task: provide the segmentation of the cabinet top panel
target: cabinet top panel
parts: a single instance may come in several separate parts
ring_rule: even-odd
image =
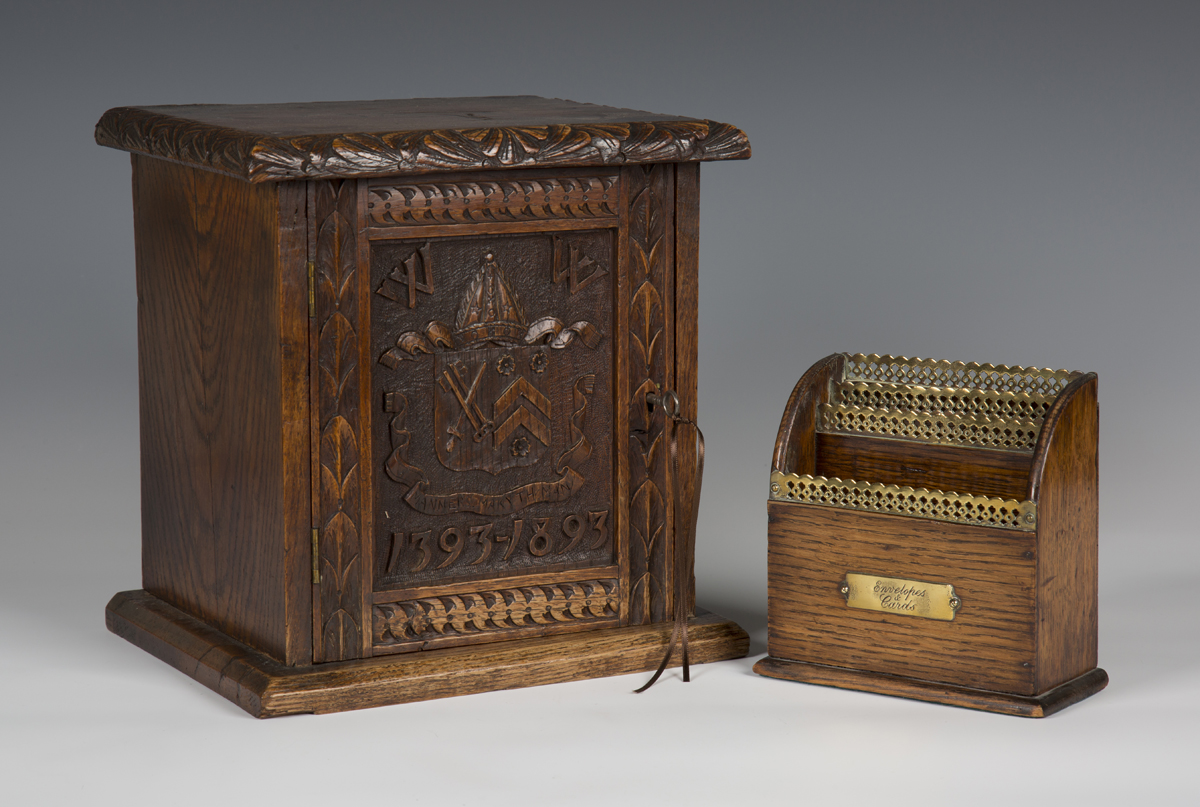
[[[107,111],[96,126],[96,141],[101,145],[160,158],[257,182],[317,178],[405,175],[465,170],[748,159],[751,150],[745,134],[734,126],[713,121],[532,96],[484,97],[240,105],[198,105],[119,107]]]

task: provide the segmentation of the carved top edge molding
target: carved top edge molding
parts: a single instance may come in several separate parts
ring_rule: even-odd
[[[819,505],[867,512],[914,517],[947,522],[1029,532],[1037,530],[1037,503],[1029,500],[1021,501],[963,494],[938,490],[846,480],[833,477],[787,474],[776,471],[771,473],[769,499],[775,501]]]
[[[1083,373],[1029,367],[957,362],[874,354],[843,354],[846,361],[842,381],[879,382],[937,387],[949,387],[1022,393],[1035,396],[1054,397]]]
[[[548,125],[511,127],[307,135],[285,138],[228,128],[133,107],[117,107],[106,112],[96,126],[95,139],[101,145],[178,162],[256,182],[303,179],[404,175],[467,170],[706,161],[750,158],[750,146],[746,135],[734,126],[709,120]]]

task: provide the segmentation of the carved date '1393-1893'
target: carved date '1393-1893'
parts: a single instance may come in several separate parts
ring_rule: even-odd
[[[413,573],[423,571],[437,561],[436,570],[454,565],[468,555],[472,558],[466,565],[477,565],[485,562],[500,545],[505,545],[502,561],[507,563],[521,545],[532,556],[540,558],[553,552],[560,555],[568,553],[585,543],[587,549],[599,549],[609,541],[608,510],[565,515],[556,531],[551,529],[551,518],[513,519],[509,530],[502,534],[495,527],[506,522],[492,521],[462,529],[453,525],[440,531],[432,530],[411,533],[393,532],[387,574],[399,572],[398,565],[406,545],[411,544],[421,555],[408,571]],[[466,553],[468,543],[477,546],[477,553]]]

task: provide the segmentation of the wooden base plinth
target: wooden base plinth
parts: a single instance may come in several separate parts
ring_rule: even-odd
[[[191,677],[259,718],[292,714],[336,712],[468,694],[647,671],[657,668],[669,640],[672,624],[618,628],[301,667],[289,667],[270,659],[146,592],[140,590],[117,593],[106,607],[106,623],[109,630]],[[745,657],[749,650],[749,636],[736,623],[700,609],[689,625],[689,657],[693,664]]]
[[[768,656],[758,661],[752,669],[759,674],[769,677],[908,698],[1023,717],[1046,717],[1105,689],[1109,676],[1102,668],[1096,668],[1039,696],[1030,696],[961,687],[911,678],[787,660]]]

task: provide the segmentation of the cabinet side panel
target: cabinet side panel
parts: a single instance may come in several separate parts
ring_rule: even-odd
[[[1098,424],[1097,384],[1094,378],[1078,390],[1056,424],[1043,471],[1038,502],[1038,692],[1044,692],[1097,666],[1098,604],[1098,461],[1097,446]]]
[[[199,617],[228,634],[280,659],[285,653],[282,459],[276,187],[257,187],[222,176],[151,159],[135,158],[135,222],[138,260],[140,395],[142,420],[143,534],[143,585],[149,591]]]
[[[675,249],[676,261],[675,284],[675,389],[680,397],[683,416],[698,423],[698,269],[700,164],[682,163],[675,165]],[[684,511],[677,513],[682,528],[687,529],[688,509],[695,493],[696,445],[686,427],[679,437],[679,488]],[[687,578],[688,603],[689,614],[695,610],[694,555],[691,565],[681,571]]]
[[[1033,694],[1034,612],[1033,533],[963,526],[922,519],[848,511],[830,507],[772,502],[768,503],[768,652],[778,658],[909,677],[982,689]],[[847,573],[877,575],[934,584],[952,584],[963,605],[952,622],[848,607],[838,588]]]
[[[202,317],[201,281],[197,271],[196,240],[192,220],[195,172],[169,163],[134,155],[132,159],[133,170],[138,318],[143,586],[150,592],[199,617],[212,620],[215,614],[211,594],[217,585],[217,563],[213,521],[209,436],[211,419],[206,406],[201,351]]]

